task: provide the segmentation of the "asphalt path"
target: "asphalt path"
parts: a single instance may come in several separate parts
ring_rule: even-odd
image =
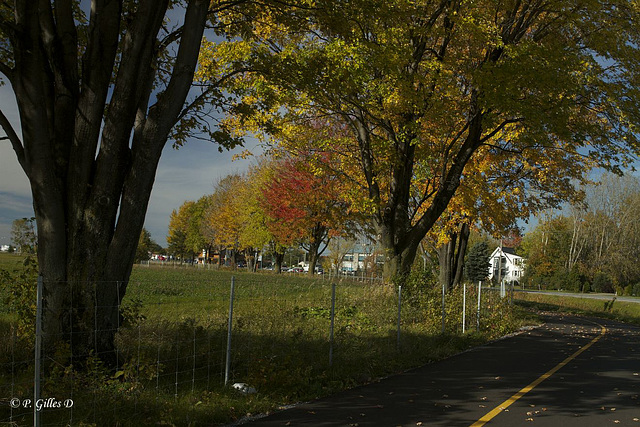
[[[409,371],[323,399],[298,405],[256,420],[244,420],[243,425],[270,426],[512,426],[524,425],[547,426],[601,426],[616,425],[640,427],[640,328],[612,321],[549,314],[544,325],[468,351],[443,361]]]
[[[551,291],[525,290],[514,290],[517,292],[548,295],[578,298],[593,299],[609,301],[613,300],[634,303],[640,303],[640,298],[634,297],[622,296],[618,296],[614,294],[610,293],[576,293],[557,291],[549,292]],[[500,289],[498,288],[491,288],[494,289]]]

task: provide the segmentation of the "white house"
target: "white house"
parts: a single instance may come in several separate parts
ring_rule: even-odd
[[[489,279],[501,277],[506,283],[513,282],[520,282],[524,273],[525,261],[522,257],[516,255],[512,248],[503,248],[497,247],[490,256]],[[501,276],[499,272],[500,267],[502,271]]]

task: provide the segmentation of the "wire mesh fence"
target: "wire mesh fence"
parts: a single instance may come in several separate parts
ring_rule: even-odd
[[[214,393],[220,397],[235,383],[247,384],[244,392],[271,390],[293,401],[316,386],[303,379],[326,376],[326,383],[345,381],[366,382],[368,372],[376,372],[376,364],[392,365],[428,346],[438,345],[434,338],[443,332],[457,334],[478,328],[489,329],[504,301],[484,289],[479,300],[477,284],[446,293],[443,300],[436,290],[417,299],[401,288],[368,281],[345,280],[339,283],[322,280],[279,280],[275,276],[215,274],[204,273],[196,280],[168,280],[160,276],[144,280],[131,280],[121,303],[111,306],[101,303],[86,308],[73,299],[63,312],[69,317],[69,328],[56,339],[47,336],[46,297],[43,337],[35,333],[39,325],[26,328],[20,314],[5,305],[1,311],[2,354],[0,361],[0,423],[19,425],[116,425],[152,424],[158,418],[187,420],[200,404]],[[120,283],[81,284],[63,283],[56,286],[69,286],[68,294],[87,301],[77,289],[92,289],[94,302],[106,287],[122,287]],[[98,325],[100,318],[111,312],[118,313],[112,329]],[[99,335],[113,333],[113,354],[105,350]],[[177,401],[185,401],[186,413],[168,413]],[[360,378],[348,376],[357,365]],[[41,338],[45,344],[41,352],[37,344]],[[46,346],[57,341],[55,348]]]

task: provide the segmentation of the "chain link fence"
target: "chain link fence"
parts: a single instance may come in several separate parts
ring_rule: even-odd
[[[417,298],[401,288],[364,280],[282,280],[273,275],[241,275],[237,277],[217,274],[195,280],[166,280],[130,281],[123,303],[115,308],[120,313],[115,338],[115,366],[105,366],[101,356],[94,348],[81,355],[67,344],[42,353],[40,316],[26,329],[21,315],[9,306],[2,307],[0,320],[2,353],[0,360],[0,422],[12,425],[130,425],[153,424],[156,419],[172,418],[170,402],[182,401],[193,410],[214,393],[217,399],[233,392],[232,384],[245,393],[268,391],[290,401],[309,395],[312,387],[323,387],[318,394],[368,381],[384,364],[384,370],[392,372],[406,365],[406,358],[416,357],[425,347],[438,345],[438,336],[493,328],[497,310],[507,309],[504,301],[492,293],[473,285],[442,294],[436,289]],[[116,283],[101,283],[100,286],[120,286]],[[189,419],[189,411],[176,417]],[[73,288],[79,284],[58,284]],[[319,383],[308,378],[323,378]],[[71,335],[86,333],[72,330]],[[79,310],[74,304],[69,310]]]

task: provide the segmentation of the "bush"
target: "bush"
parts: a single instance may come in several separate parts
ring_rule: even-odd
[[[396,285],[402,284],[402,297],[405,302],[414,307],[419,307],[423,306],[429,298],[429,296],[435,289],[439,289],[438,279],[429,271],[421,270],[413,270],[404,280],[400,279],[396,280]]]
[[[595,276],[593,282],[593,291],[600,293],[610,293],[614,292],[613,284],[611,279],[606,273],[602,272],[598,272]]]
[[[38,269],[37,261],[33,256],[28,256],[21,261],[22,265],[12,271],[4,270],[0,270],[0,293],[2,296],[3,302],[10,312],[17,314],[17,336],[32,341],[35,333],[36,301]]]
[[[589,292],[590,287],[586,277],[575,270],[568,271],[565,269],[560,269],[554,274],[553,279],[554,286],[558,289],[575,292]]]

